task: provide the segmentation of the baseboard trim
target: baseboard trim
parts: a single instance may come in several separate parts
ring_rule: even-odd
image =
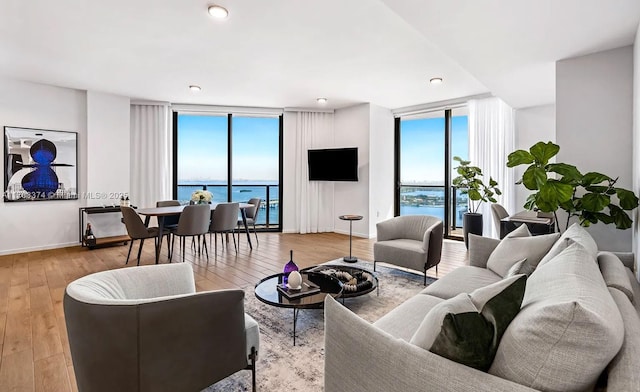
[[[56,244],[50,245],[38,246],[34,247],[20,248],[5,250],[0,250],[0,255],[7,255],[24,253],[47,250],[80,246],[79,242],[72,242],[68,243]]]

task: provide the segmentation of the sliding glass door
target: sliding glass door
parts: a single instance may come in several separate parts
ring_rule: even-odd
[[[430,215],[438,217],[445,222],[445,236],[461,236],[462,214],[466,209],[466,196],[457,194],[451,186],[451,179],[455,174],[453,156],[468,157],[468,140],[467,117],[463,109],[451,110],[447,109],[396,119],[396,215]]]
[[[174,198],[184,203],[189,203],[192,192],[198,189],[205,189],[213,193],[213,202],[247,202],[254,197],[262,200],[256,224],[259,229],[268,230],[280,230],[281,213],[282,116],[260,116],[174,113]]]

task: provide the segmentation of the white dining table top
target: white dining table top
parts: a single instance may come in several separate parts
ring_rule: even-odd
[[[177,215],[181,214],[186,206],[183,205],[179,206],[155,207],[149,208],[145,208],[137,209],[136,212],[141,215],[150,216],[164,216]],[[239,203],[240,209],[250,208],[254,205],[246,203]],[[216,206],[224,203],[211,203],[210,206],[211,210],[215,210]]]

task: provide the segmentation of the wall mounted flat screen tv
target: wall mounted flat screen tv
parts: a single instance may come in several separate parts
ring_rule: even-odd
[[[358,181],[358,147],[353,147],[349,148],[319,149],[308,149],[308,158],[309,180],[312,181]]]

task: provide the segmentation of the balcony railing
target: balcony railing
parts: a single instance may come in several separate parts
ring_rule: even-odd
[[[248,202],[250,198],[258,197],[262,199],[256,225],[268,229],[275,229],[279,228],[279,185],[251,184],[243,184],[241,185],[232,185],[232,202]],[[228,184],[215,184],[201,183],[199,184],[178,184],[177,187],[178,200],[184,204],[188,204],[191,198],[192,191],[205,189],[213,193],[213,202],[228,202],[227,198]]]

